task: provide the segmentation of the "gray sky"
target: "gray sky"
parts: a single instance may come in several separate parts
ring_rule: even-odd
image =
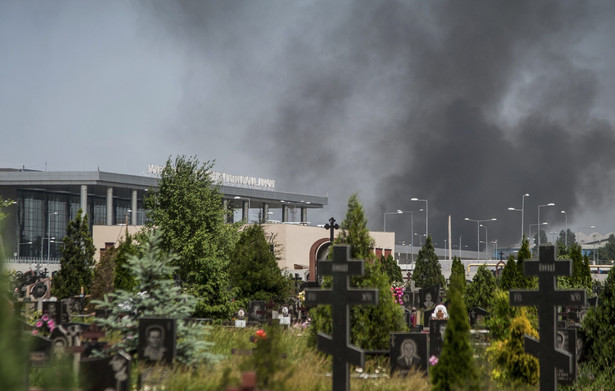
[[[541,208],[541,220],[550,222],[546,233],[563,229],[566,209],[570,228],[596,225],[599,233],[615,232],[614,149],[615,62],[611,42],[615,3],[599,1],[324,1],[38,1],[4,0],[0,4],[0,167],[58,170],[97,170],[140,175],[148,164],[164,164],[169,155],[196,155],[201,161],[214,160],[216,171],[275,179],[278,190],[329,196],[329,208],[309,215],[311,223],[324,223],[331,215],[342,221],[348,196],[357,191],[373,230],[382,230],[384,211],[420,209],[425,204],[409,200],[414,196],[429,200],[429,231],[441,246],[446,236],[447,215],[452,215],[454,244],[461,234],[471,250],[476,247],[476,225],[462,219],[499,218],[489,225],[488,237],[503,246],[519,240],[521,213],[506,211],[507,207],[521,208],[522,193],[531,194],[525,201],[525,232],[537,219],[537,205],[555,202],[557,206]],[[409,242],[410,218],[387,214],[387,228],[397,230],[397,239]],[[414,232],[424,232],[424,214],[416,211]]]

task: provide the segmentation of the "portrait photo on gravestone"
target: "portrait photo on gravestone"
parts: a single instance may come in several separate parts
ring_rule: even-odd
[[[139,358],[147,362],[164,363],[171,364],[175,356],[176,344],[176,320],[167,318],[141,318],[139,321]]]
[[[428,356],[428,335],[425,333],[392,333],[390,339],[390,347],[389,354],[390,358],[391,372],[397,372],[403,376],[407,375],[410,369],[427,370]]]

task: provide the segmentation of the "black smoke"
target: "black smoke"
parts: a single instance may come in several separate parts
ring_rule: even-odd
[[[541,221],[550,221],[548,231],[563,227],[562,209],[567,211],[569,226],[585,225],[578,217],[588,210],[611,207],[613,190],[615,137],[609,105],[613,102],[613,85],[604,66],[612,62],[607,38],[614,7],[597,2],[561,1],[327,1],[291,2],[259,1],[204,2],[194,1],[143,3],[147,17],[153,16],[164,35],[185,46],[192,78],[186,82],[187,113],[183,131],[195,142],[207,141],[207,101],[200,101],[200,93],[210,85],[208,77],[198,75],[212,73],[226,80],[217,94],[233,104],[233,113],[249,121],[249,131],[239,135],[256,165],[270,171],[285,190],[329,195],[330,208],[312,215],[323,223],[333,214],[341,222],[349,195],[358,192],[370,220],[370,229],[382,230],[383,214],[397,209],[418,210],[424,203],[410,201],[411,196],[429,200],[429,229],[436,243],[445,244],[447,215],[452,215],[454,244],[461,234],[471,249],[476,245],[476,225],[463,220],[497,217],[499,221],[488,223],[490,240],[497,239],[501,247],[519,241],[520,213],[507,211],[507,207],[519,208],[525,192],[525,233],[537,219],[537,205],[555,202],[557,206],[541,208]],[[386,228],[396,230],[399,239],[409,240],[409,218],[389,215]],[[415,212],[415,233],[423,231],[423,212]],[[197,59],[208,59],[209,69]]]

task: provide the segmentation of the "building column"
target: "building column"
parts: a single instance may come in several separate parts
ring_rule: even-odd
[[[307,208],[305,207],[301,207],[301,222],[303,223],[307,223]]]
[[[80,202],[80,207],[83,211],[82,215],[84,216],[87,214],[88,210],[87,205],[88,205],[87,194],[87,185],[81,185]]]
[[[245,223],[249,223],[249,211],[250,207],[249,200],[242,200],[242,221]]]
[[[267,203],[263,203],[262,212],[262,222],[264,223],[268,221],[269,219],[269,204]]]
[[[131,216],[131,225],[137,225],[137,221],[138,209],[137,211],[138,206],[137,197],[138,195],[137,190],[132,190],[131,203],[131,207],[132,211]]]
[[[108,186],[107,190],[106,203],[106,225],[113,225],[113,188]]]
[[[282,205],[282,222],[287,222],[288,220],[288,206],[286,205]]]

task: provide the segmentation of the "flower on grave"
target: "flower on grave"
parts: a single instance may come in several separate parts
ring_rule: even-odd
[[[437,364],[438,362],[438,358],[434,355],[433,355],[429,358],[429,362],[431,366],[433,366]]]
[[[48,317],[48,315],[44,315],[35,322],[35,327],[32,331],[32,335],[39,335],[46,336],[50,335],[55,328],[56,327],[54,319]]]
[[[305,304],[304,303],[305,297],[305,291],[302,291],[298,293],[297,297],[299,300],[301,305]]]
[[[403,302],[403,297],[405,290],[404,286],[398,286],[395,284],[393,284],[390,289],[391,289],[392,296],[394,301],[399,304],[401,305],[405,304]]]
[[[258,340],[262,340],[266,339],[267,336],[265,331],[262,329],[258,329],[256,332],[254,340],[254,342],[258,342]]]

